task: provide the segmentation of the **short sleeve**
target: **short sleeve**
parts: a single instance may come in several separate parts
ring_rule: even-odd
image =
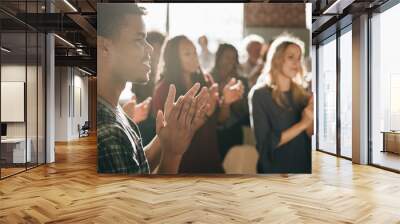
[[[263,168],[265,164],[273,161],[275,152],[277,148],[281,138],[281,132],[273,129],[271,123],[271,119],[274,119],[269,116],[268,110],[272,106],[272,100],[268,94],[263,94],[263,89],[260,89],[256,91],[255,90],[252,100],[253,109],[251,119],[253,119],[255,138],[256,136],[256,147],[259,154],[260,160],[260,164]]]

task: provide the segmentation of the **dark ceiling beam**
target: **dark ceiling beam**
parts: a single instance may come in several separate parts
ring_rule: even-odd
[[[86,0],[87,3],[93,10],[94,11],[96,12],[97,11],[95,6],[92,4],[90,0]]]
[[[313,36],[312,40],[312,44],[317,44],[322,42],[322,41],[327,39],[333,35],[335,35],[337,30],[339,30],[343,29],[348,26],[351,25],[353,17],[353,16],[349,14],[339,20],[334,22],[329,24],[331,25],[321,31],[320,33],[315,33]]]
[[[4,19],[0,19],[1,27],[1,31],[4,32],[10,31],[11,32],[21,31],[25,32],[26,27],[25,26],[24,24],[19,23],[12,19],[6,18],[2,18]]]
[[[336,16],[319,16],[316,21],[312,23],[312,33],[314,33],[324,28],[328,22],[334,18]]]
[[[39,30],[43,32],[53,32],[76,31],[80,31],[83,29],[78,25],[71,19],[66,14],[60,13],[43,13],[39,14],[35,13],[19,13],[16,17],[20,20]]]
[[[0,7],[0,12],[6,16],[6,18],[7,18],[11,19],[17,23],[21,24],[25,26],[30,29],[35,30],[35,28],[30,25],[30,24],[25,21],[26,17],[20,18],[23,16],[18,16],[18,14],[16,15]]]
[[[339,27],[342,27],[341,20],[349,15],[356,15],[355,11],[359,11],[363,13],[368,9],[364,5],[375,0],[364,0],[368,2],[365,2],[353,0],[337,0],[330,3],[329,5],[325,5],[321,8],[316,7],[316,9],[313,13],[312,33],[313,39],[313,43],[320,41],[325,38],[331,36],[335,29],[339,29]]]
[[[97,62],[96,57],[84,56],[55,56],[55,66],[68,66],[75,67],[73,66],[80,67],[86,67],[92,70],[92,71],[96,71],[97,66]]]
[[[57,55],[64,56],[70,55],[70,54],[72,51],[75,55],[80,56],[90,56],[95,58],[97,57],[97,53],[96,48],[84,47],[82,47],[78,48],[81,49],[84,55],[79,55],[75,48],[73,49],[65,47],[56,46],[55,48],[56,52],[56,57]]]
[[[82,30],[90,37],[86,38],[86,40],[90,45],[91,46],[96,46],[96,42],[97,34],[96,28],[93,27],[86,18],[79,14],[68,14],[67,16],[78,25],[82,28]]]

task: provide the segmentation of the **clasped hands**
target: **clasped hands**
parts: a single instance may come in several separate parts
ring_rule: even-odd
[[[219,103],[218,84],[214,83],[208,88],[204,87],[200,88],[200,84],[196,83],[184,96],[180,96],[175,102],[176,90],[175,85],[170,85],[166,101],[164,107],[164,111],[158,110],[156,118],[156,133],[160,140],[164,152],[168,153],[172,156],[181,156],[185,152],[191,141],[195,133],[206,121],[214,112],[217,104]],[[241,98],[243,94],[243,84],[239,81],[233,78],[224,88],[223,95],[225,102],[230,104]]]
[[[208,81],[212,84],[209,90],[210,94],[210,107],[208,111],[207,110],[207,115],[210,116],[213,114],[218,104],[222,106],[228,106],[242,98],[244,91],[244,87],[243,83],[239,80],[236,80],[236,78],[231,78],[227,84],[223,87],[222,92],[222,97],[219,96],[219,89],[218,84],[214,82],[210,75],[210,77]]]
[[[164,107],[164,111],[158,110],[156,118],[156,133],[159,138],[161,145],[165,154],[169,156],[182,156],[191,142],[193,136],[198,128],[199,128],[204,124],[207,119],[206,114],[210,106],[209,101],[210,95],[207,87],[203,87],[200,92],[196,95],[200,88],[200,84],[196,83],[184,96],[180,96],[175,102],[176,89],[174,85],[170,85],[168,93]]]
[[[218,104],[223,105],[229,105],[237,101],[242,97],[244,92],[244,88],[243,83],[239,80],[233,78],[223,87],[223,96],[220,98],[218,90],[218,84],[213,81],[215,80],[209,80],[211,84],[210,88],[203,87],[204,91],[209,93],[201,97],[206,97],[207,95],[207,100],[205,100],[206,105],[207,103],[206,114],[207,116],[211,116],[214,112]],[[152,98],[149,97],[139,104],[134,94],[131,99],[126,103],[122,106],[124,111],[135,123],[139,123],[147,119],[150,111],[150,106]],[[170,87],[171,94],[174,94],[175,98],[176,91],[175,86]],[[197,91],[193,93],[196,94],[200,86],[196,87],[192,86],[196,88],[191,91]],[[192,96],[193,92],[190,92],[190,96],[186,94],[185,96],[188,97]],[[199,94],[197,97],[201,96]]]

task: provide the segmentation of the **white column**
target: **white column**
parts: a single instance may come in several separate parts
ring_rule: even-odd
[[[352,93],[353,97],[352,104],[352,159],[354,163],[361,164],[368,164],[368,60],[367,62],[368,54],[368,42],[367,38],[368,32],[368,15],[361,15],[361,16],[353,20],[352,29],[352,58],[353,66]]]
[[[46,163],[50,163],[55,162],[55,147],[54,143],[55,127],[55,49],[54,34],[50,33],[46,35],[46,97],[46,156]],[[54,7],[51,1],[47,1],[46,7],[49,9],[48,12],[54,12]]]

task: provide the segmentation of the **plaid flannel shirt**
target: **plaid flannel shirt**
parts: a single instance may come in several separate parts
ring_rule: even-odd
[[[121,106],[114,107],[98,96],[97,107],[97,136],[98,158],[98,173],[114,173],[137,174],[146,174],[150,173],[150,170],[148,162],[144,152],[139,130],[134,122],[130,118],[126,116]]]

